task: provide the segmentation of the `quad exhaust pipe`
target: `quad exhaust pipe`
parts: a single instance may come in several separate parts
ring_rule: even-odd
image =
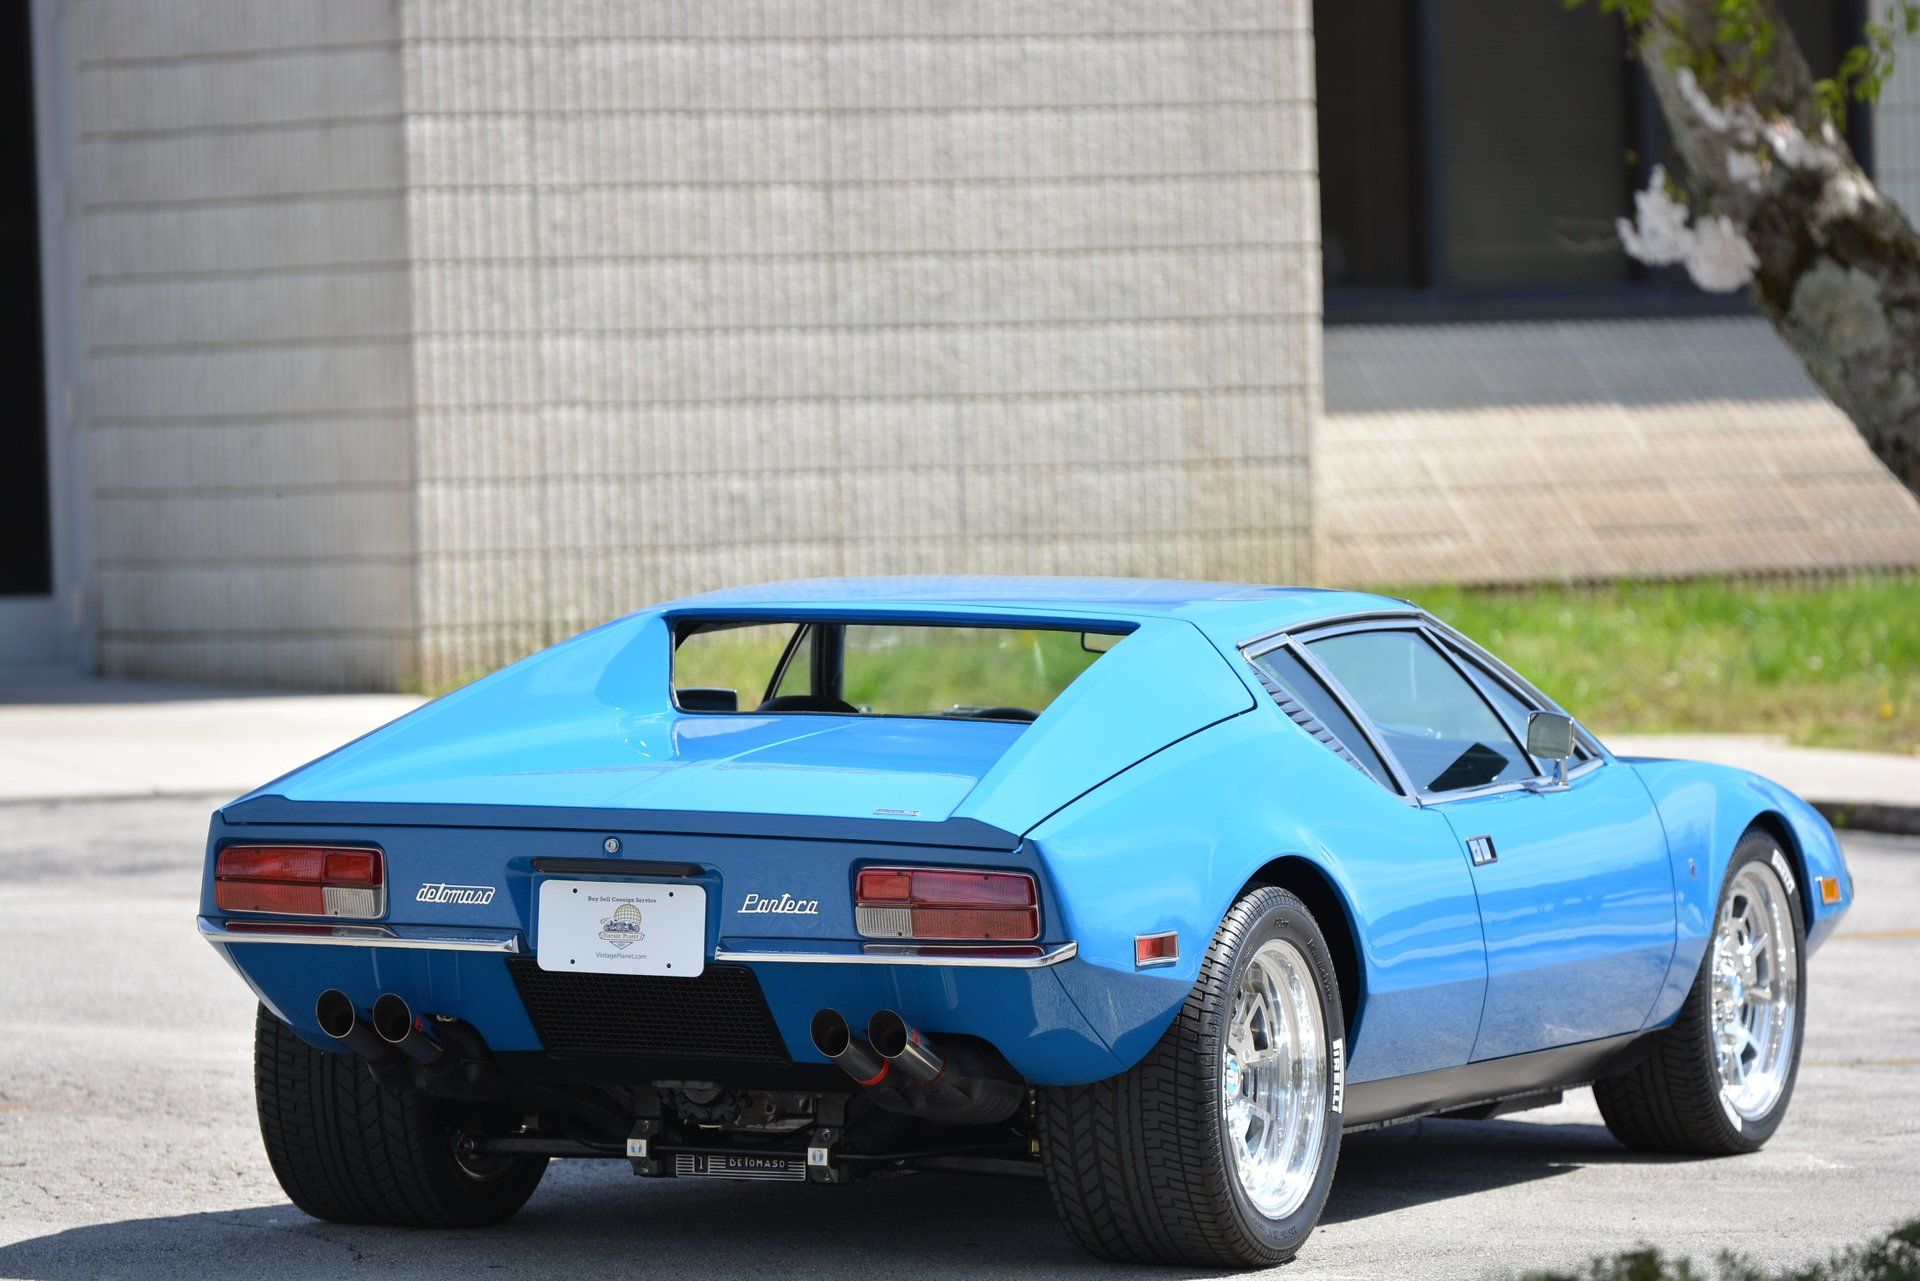
[[[874,1102],[888,1110],[933,1117],[956,1124],[991,1124],[1012,1117],[1026,1099],[1026,1086],[998,1075],[1007,1070],[990,1051],[976,1052],[962,1045],[944,1051],[893,1010],[880,1010],[869,1021],[866,1041],[854,1035],[844,1016],[829,1007],[817,1012],[810,1027],[815,1048],[842,1068],[858,1084],[868,1089]]]
[[[375,1059],[384,1055],[389,1048],[347,996],[337,989],[329,989],[320,993],[315,1006],[315,1017],[322,1031],[342,1047],[364,1058]]]
[[[416,1089],[434,1096],[471,1101],[489,1101],[507,1097],[510,1091],[481,1035],[475,1028],[452,1020],[430,1029],[427,1020],[413,1011],[405,999],[393,992],[381,995],[368,1013],[362,1012],[341,990],[328,988],[316,1000],[315,1017],[322,1031],[338,1045],[364,1059],[374,1080],[392,1090]],[[542,1091],[544,1106],[579,1116],[585,1106],[562,1092]],[[588,1109],[587,1120],[603,1130],[611,1123],[597,1109]]]
[[[875,1053],[872,1047],[853,1034],[845,1017],[833,1008],[823,1008],[815,1014],[810,1026],[810,1036],[816,1049],[839,1066],[858,1084],[864,1087],[878,1086],[890,1072],[890,1064]]]
[[[425,1020],[415,1015],[403,997],[388,992],[376,1000],[372,1013],[373,1029],[381,1041],[425,1066],[439,1061],[446,1052],[445,1047],[427,1031]]]
[[[370,1060],[379,1060],[396,1050],[422,1064],[435,1064],[446,1052],[445,1046],[426,1029],[425,1020],[415,1016],[404,999],[390,992],[377,999],[369,1016],[363,1015],[343,992],[329,988],[316,999],[315,1015],[322,1032],[344,1048]]]
[[[874,1050],[891,1064],[898,1066],[907,1077],[929,1088],[939,1084],[947,1069],[947,1062],[919,1031],[910,1026],[898,1012],[888,1009],[877,1012],[870,1021],[868,1030]]]

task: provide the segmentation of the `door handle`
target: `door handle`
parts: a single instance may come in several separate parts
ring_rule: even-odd
[[[1483,835],[1468,838],[1466,844],[1471,864],[1476,867],[1485,866],[1496,862],[1498,856],[1491,836]]]

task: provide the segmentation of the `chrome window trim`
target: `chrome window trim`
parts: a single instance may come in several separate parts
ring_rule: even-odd
[[[714,963],[878,965],[965,968],[1043,969],[1074,959],[1077,955],[1077,942],[1066,942],[1032,956],[956,955],[951,951],[938,955],[923,955],[907,949],[896,951],[874,950],[873,945],[859,953],[838,953],[767,949],[737,949],[717,947],[713,956]]]
[[[197,928],[202,937],[215,944],[266,944],[368,947],[396,950],[419,950],[519,954],[522,950],[518,931],[508,930],[451,929],[432,927],[396,927],[376,924],[343,925],[317,919],[310,922],[239,920],[197,916]]]
[[[1491,784],[1480,787],[1437,793],[1423,793],[1423,803],[1430,805],[1442,805],[1458,800],[1467,800],[1520,791],[1550,794],[1564,790],[1556,785],[1549,785],[1554,776],[1547,774],[1523,780]],[[1569,786],[1605,763],[1601,758],[1594,757],[1582,762],[1578,768],[1570,769],[1568,776]]]
[[[1418,806],[1423,804],[1423,789],[1419,788],[1395,753],[1390,750],[1383,735],[1358,702],[1319,660],[1311,653],[1305,641],[1295,636],[1288,636],[1287,644],[1306,667],[1320,680],[1343,707],[1393,775],[1399,797],[1408,803]],[[1362,624],[1353,630],[1373,630]]]
[[[1285,643],[1290,638],[1325,627],[1343,626],[1373,621],[1420,619],[1427,616],[1416,607],[1409,605],[1402,609],[1382,608],[1326,616],[1257,635],[1239,643],[1238,647],[1251,658]]]
[[[1553,700],[1549,698],[1517,671],[1479,644],[1440,620],[1425,615],[1425,620],[1430,629],[1457,646],[1522,695],[1522,701],[1531,701],[1537,710],[1555,711],[1573,720],[1577,739],[1596,756],[1610,757],[1611,753],[1584,725]]]
[[[1444,793],[1417,787],[1360,704],[1309,651],[1310,641],[1356,632],[1379,630],[1409,630],[1420,632],[1469,685],[1512,738],[1513,730],[1463,662],[1479,666],[1534,709],[1569,714],[1512,668],[1477,643],[1411,603],[1404,609],[1373,609],[1317,618],[1251,637],[1237,645],[1247,662],[1281,647],[1289,648],[1326,686],[1392,772],[1401,791],[1397,798],[1416,807],[1523,790],[1538,791],[1540,782],[1551,777],[1518,739],[1515,744],[1537,773],[1531,778]],[[1611,761],[1612,755],[1576,718],[1574,724],[1577,741],[1591,754],[1568,771],[1568,783]]]

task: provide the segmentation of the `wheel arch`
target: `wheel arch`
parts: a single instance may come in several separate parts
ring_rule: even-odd
[[[1764,809],[1755,815],[1728,851],[1728,860],[1731,861],[1732,853],[1749,832],[1761,831],[1775,839],[1790,863],[1796,883],[1794,888],[1802,909],[1802,919],[1810,925],[1815,917],[1815,900],[1812,893],[1813,881],[1801,843],[1785,815],[1774,809]]]
[[[1358,1025],[1365,998],[1364,972],[1351,906],[1341,890],[1321,866],[1299,854],[1275,858],[1258,869],[1234,895],[1235,900],[1255,887],[1270,886],[1290,891],[1303,902],[1326,937],[1341,997],[1346,1037],[1351,1041]]]

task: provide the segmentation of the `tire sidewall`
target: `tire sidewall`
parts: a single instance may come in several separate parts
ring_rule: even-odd
[[[1207,1101],[1218,1141],[1219,1178],[1239,1226],[1260,1252],[1282,1259],[1298,1249],[1315,1226],[1324,1207],[1334,1175],[1341,1137],[1346,1051],[1344,1018],[1337,979],[1325,938],[1299,899],[1284,890],[1262,887],[1239,900],[1214,943],[1224,950],[1229,980],[1212,994],[1204,1043]],[[1221,1053],[1236,995],[1254,955],[1265,942],[1276,939],[1292,942],[1313,969],[1327,1041],[1331,1077],[1322,1135],[1319,1166],[1309,1193],[1290,1215],[1269,1219],[1250,1201],[1235,1172],[1222,1110]]]
[[[1718,1100],[1718,1074],[1711,1012],[1713,939],[1737,873],[1751,862],[1769,863],[1786,891],[1795,944],[1795,989],[1797,1005],[1792,1034],[1792,1050],[1782,1091],[1765,1116],[1751,1120],[1731,1115],[1724,1105],[1718,1107],[1717,1116],[1735,1147],[1756,1151],[1769,1139],[1785,1117],[1797,1080],[1807,1021],[1806,986],[1806,923],[1799,874],[1780,840],[1765,831],[1755,830],[1743,836],[1730,860],[1714,905],[1698,989],[1707,1016],[1701,1020],[1703,1043],[1698,1047],[1716,1084],[1716,1104]]]

